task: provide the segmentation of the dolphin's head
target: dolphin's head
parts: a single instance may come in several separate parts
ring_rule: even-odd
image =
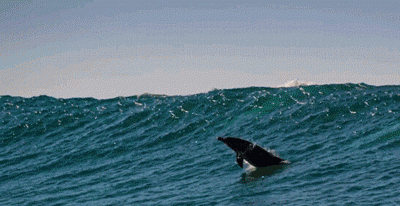
[[[217,141],[218,140],[222,142],[232,149],[237,153],[244,152],[246,152],[246,149],[253,145],[252,143],[238,138],[232,137],[217,137]]]

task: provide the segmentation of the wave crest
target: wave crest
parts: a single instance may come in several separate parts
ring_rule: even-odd
[[[281,87],[293,87],[304,86],[315,85],[315,83],[304,81],[300,81],[296,79],[295,80],[291,80],[280,86]]]

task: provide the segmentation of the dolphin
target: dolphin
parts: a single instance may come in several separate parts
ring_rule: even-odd
[[[229,147],[236,152],[236,160],[239,166],[243,169],[243,162],[244,160],[252,166],[257,167],[255,168],[266,167],[276,165],[288,164],[291,163],[287,160],[283,159],[275,154],[257,145],[245,140],[239,138],[233,137],[217,137],[217,140],[221,141]]]

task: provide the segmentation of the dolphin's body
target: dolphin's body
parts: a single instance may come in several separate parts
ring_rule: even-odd
[[[274,165],[280,165],[289,163],[289,161],[285,160],[274,154],[257,145],[245,140],[239,138],[231,137],[222,138],[224,137],[218,137],[217,139],[223,142],[229,147],[236,152],[236,160],[239,166],[243,168],[243,162],[244,160],[253,166],[257,168],[262,167],[266,167]]]

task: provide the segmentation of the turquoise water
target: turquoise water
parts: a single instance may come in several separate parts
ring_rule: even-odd
[[[212,91],[208,93],[186,96],[143,95],[102,100],[88,98],[60,99],[44,96],[28,98],[0,96],[0,205],[233,205],[400,205],[400,86],[385,86],[379,87],[362,84],[342,84],[337,85],[306,86],[289,88],[246,88]],[[293,162],[286,167],[270,168],[271,172],[255,177],[249,175],[235,163],[235,153],[222,143],[216,140],[216,136],[233,136],[245,139],[274,150],[283,158]]]

